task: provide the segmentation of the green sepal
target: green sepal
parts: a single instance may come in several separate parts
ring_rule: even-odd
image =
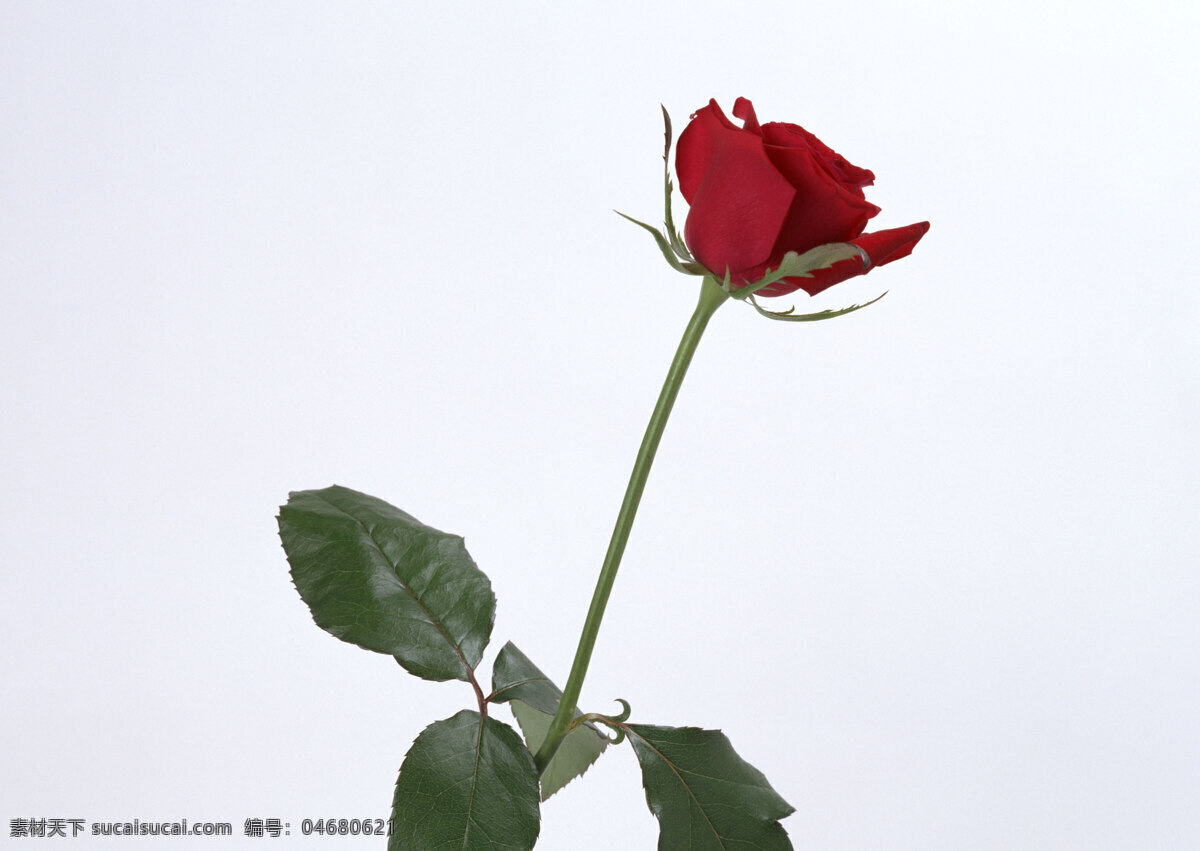
[[[708,270],[694,260],[675,225],[672,209],[672,200],[674,188],[670,173],[670,155],[672,140],[672,128],[669,112],[662,106],[665,130],[664,159],[664,229],[660,230],[654,227],[618,211],[618,215],[641,227],[651,234],[667,262],[675,270],[685,274],[701,276],[708,274]]]
[[[735,753],[727,737],[720,732],[687,727],[677,728],[635,724],[624,724],[641,767],[648,806],[660,823],[659,849],[719,850],[736,848],[781,851],[793,848],[780,821],[795,810],[772,789],[765,776]]]
[[[785,278],[796,277],[811,277],[814,271],[831,267],[837,263],[857,259],[864,265],[864,271],[870,267],[870,258],[862,249],[851,243],[829,243],[814,248],[802,254],[787,252],[774,270],[769,269],[762,279],[740,288],[733,288],[728,269],[720,285],[733,298],[748,301],[761,316],[776,320],[794,322],[809,322],[835,318],[857,311],[880,300],[887,292],[865,303],[852,305],[841,309],[830,309],[808,314],[796,314],[794,306],[784,311],[773,311],[762,307],[754,297],[758,291]]]
[[[792,277],[812,277],[812,272],[831,267],[837,263],[852,259],[859,259],[865,267],[869,266],[869,258],[861,248],[850,243],[830,243],[818,246],[802,254],[792,251],[786,253],[781,260],[780,265],[773,270],[769,269],[762,279],[746,286],[731,290],[726,287],[732,297],[739,299],[745,299],[762,289],[785,278]]]
[[[419,735],[405,757],[397,778],[392,808],[392,834],[388,843],[388,851],[411,851],[459,849],[463,851],[525,851],[534,847],[540,831],[540,810],[537,775],[532,757],[512,727],[472,710],[463,710],[450,718],[433,723]]]
[[[693,262],[694,260],[675,226],[672,212],[673,184],[670,174],[670,154],[672,139],[672,126],[670,116],[664,105],[660,105],[663,113],[665,129],[664,164],[665,204],[664,224],[667,237],[674,252],[684,261]],[[705,274],[701,271],[695,274]],[[694,264],[699,268],[699,264]]]
[[[277,516],[280,534],[296,588],[319,626],[340,639],[377,652],[391,654],[407,671],[428,680],[470,679],[489,640],[497,604],[489,581],[468,554],[462,538],[435,530],[382,500],[337,485],[320,490],[293,492]]]
[[[614,211],[620,216],[644,229],[652,235],[662,254],[672,268],[682,273],[692,275],[705,275],[708,271],[690,258],[684,260],[679,258],[672,245],[660,230],[618,211]]]
[[[497,656],[493,670],[493,692],[488,701],[498,703],[509,702],[531,753],[536,753],[545,738],[563,692],[512,643],[508,641]],[[541,800],[544,801],[572,780],[585,772],[608,746],[610,739],[592,724],[580,724],[568,733],[541,776]]]
[[[759,314],[774,320],[794,322],[804,322],[819,321],[834,318],[848,314],[866,307],[877,302],[887,295],[887,291],[867,302],[839,309],[831,309],[809,314],[794,314],[795,306],[784,311],[770,311],[760,306],[754,297],[750,296],[748,300]]]

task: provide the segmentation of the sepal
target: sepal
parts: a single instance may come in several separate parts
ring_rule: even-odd
[[[669,115],[664,105],[662,109],[665,127],[664,164],[664,229],[660,230],[618,211],[618,215],[639,226],[651,234],[667,262],[675,270],[685,274],[704,276],[709,272],[692,257],[674,223],[672,208],[672,199],[674,187],[670,174],[670,155],[672,140],[672,127]]]
[[[840,309],[831,309],[809,314],[795,314],[795,306],[783,311],[773,311],[762,308],[752,294],[747,298],[750,303],[759,314],[767,318],[781,321],[798,322],[808,322],[836,318],[856,311],[875,303],[887,295],[886,291],[870,301]]]
[[[690,258],[684,259],[675,246],[660,230],[618,211],[614,211],[620,216],[644,229],[652,235],[662,254],[670,266],[681,273],[700,276],[707,274],[707,270]]]
[[[672,200],[674,187],[670,174],[670,155],[672,140],[672,126],[668,111],[660,104],[663,113],[665,129],[664,164],[665,208],[664,220],[666,235],[674,252],[684,261],[692,263],[698,268],[702,268],[693,258],[675,226],[672,211]]]
[[[743,287],[728,291],[734,298],[745,299],[761,290],[786,278],[800,277],[813,278],[817,272],[833,268],[836,264],[849,261],[858,261],[861,265],[861,272],[857,269],[849,277],[865,273],[871,266],[870,258],[864,250],[852,243],[830,243],[818,246],[802,254],[792,251],[785,254],[780,263],[774,270],[768,269],[762,279]]]
[[[760,315],[770,319],[792,322],[809,322],[835,318],[857,311],[882,299],[886,292],[868,302],[839,309],[830,309],[808,314],[797,314],[795,306],[782,311],[774,311],[763,308],[755,297],[757,292],[787,278],[812,278],[840,264],[857,263],[861,269],[855,268],[845,277],[854,277],[865,273],[871,269],[871,258],[867,251],[853,243],[831,243],[815,247],[802,254],[788,251],[774,270],[768,269],[764,277],[755,282],[739,288],[733,287],[728,270],[720,286],[733,298],[748,301]]]

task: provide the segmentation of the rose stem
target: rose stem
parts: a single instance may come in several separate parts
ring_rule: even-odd
[[[711,316],[730,296],[711,276],[702,278],[699,301],[682,337],[641,443],[598,580],[566,686],[546,736],[534,759],[539,773],[543,772],[556,752],[573,718],[604,613],[657,449],[671,411],[694,353]]]

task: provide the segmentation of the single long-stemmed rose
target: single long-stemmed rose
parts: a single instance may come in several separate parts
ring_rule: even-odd
[[[780,821],[793,810],[758,771],[739,757],[720,731],[630,723],[630,706],[617,716],[580,713],[576,706],[615,577],[664,428],[702,334],[717,308],[731,300],[746,301],[765,317],[792,322],[824,320],[859,310],[864,304],[806,314],[767,310],[757,300],[803,290],[811,295],[907,255],[928,229],[928,222],[864,234],[865,223],[880,211],[863,196],[874,175],[853,165],[796,124],[759,123],[748,99],[734,106],[739,128],[712,101],[693,115],[676,148],[679,189],[690,205],[683,238],[675,228],[671,210],[671,127],[666,113],[664,230],[632,220],[650,232],[673,269],[700,277],[699,300],[683,335],[642,441],[591,603],[566,687],[562,691],[510,641],[495,656],[490,693],[476,671],[490,638],[497,604],[488,579],[467,552],[462,538],[438,531],[379,499],[340,486],[292,493],[277,519],[296,587],[319,626],[345,641],[392,656],[405,670],[426,680],[467,682],[476,705],[426,727],[405,756],[394,792],[388,848],[532,849],[540,829],[540,803],[586,770],[610,744],[628,738],[640,763],[648,804],[660,823],[660,848],[709,847],[792,848]],[[497,703],[509,703],[526,739],[488,712]],[[341,835],[354,831],[352,823],[330,819],[313,830]],[[383,832],[383,823],[361,822],[360,833]],[[616,735],[610,741],[597,724]]]
[[[803,289],[812,296],[836,284],[908,255],[929,228],[928,221],[864,235],[865,224],[881,210],[865,200],[863,188],[874,183],[873,173],[852,164],[799,125],[772,122],[760,126],[750,100],[738,98],[733,113],[745,123],[740,128],[728,119],[714,100],[693,114],[679,139],[675,157],[680,191],[689,204],[682,242],[673,227],[669,165],[671,133],[667,112],[665,233],[634,220],[652,233],[675,269],[702,277],[700,299],[678,348],[644,436],[606,554],[560,706],[535,760],[540,769],[546,767],[570,726],[606,606],[653,460],[676,396],[709,319],[729,297],[780,296]],[[813,320],[843,315],[861,306],[804,315],[758,310],[774,319]]]

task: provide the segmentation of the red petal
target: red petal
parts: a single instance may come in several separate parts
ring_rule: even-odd
[[[719,128],[735,131],[739,130],[725,115],[714,99],[691,115],[690,122],[681,134],[676,144],[676,171],[679,181],[679,189],[686,201],[690,204],[697,188],[704,175],[712,156]]]
[[[852,164],[844,157],[826,145],[817,137],[799,125],[772,121],[763,127],[764,139],[767,144],[782,147],[800,147],[806,145],[811,149],[833,177],[848,188],[863,187],[873,185],[875,175],[870,170],[861,168]]]
[[[921,222],[904,227],[880,231],[864,235],[852,241],[867,253],[871,260],[872,267],[884,265],[909,255],[917,243],[930,228],[929,222]]]
[[[734,272],[765,262],[770,256],[796,192],[766,156],[761,139],[756,133],[736,127],[712,100],[708,106],[698,111],[680,136],[676,151],[676,168],[682,193],[690,205],[684,231],[687,244],[698,261],[716,274],[723,275],[727,269]]]
[[[821,244],[849,241],[861,234],[869,219],[879,212],[880,208],[864,200],[862,188],[873,176],[870,172],[852,165],[797,126],[772,123],[763,126],[766,151],[772,162],[796,189],[796,194],[774,248],[773,256],[781,256],[788,251],[804,252]]]
[[[740,96],[735,102],[733,112],[735,117],[743,120],[744,128],[761,136],[761,129],[752,104],[750,100]]]

